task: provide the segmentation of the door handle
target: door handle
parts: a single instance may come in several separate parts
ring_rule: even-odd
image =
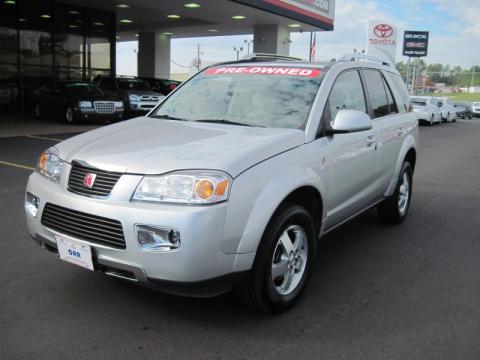
[[[405,128],[401,127],[400,127],[398,128],[397,129],[397,133],[400,137],[405,135],[406,133],[406,132]]]
[[[375,144],[377,140],[375,136],[376,135],[371,135],[367,137],[366,142],[367,146],[370,147]]]

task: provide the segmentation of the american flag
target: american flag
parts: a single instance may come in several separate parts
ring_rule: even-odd
[[[313,33],[313,34],[310,46],[310,61],[315,61],[316,51],[316,33],[317,32]]]

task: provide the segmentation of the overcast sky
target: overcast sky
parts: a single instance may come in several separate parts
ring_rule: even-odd
[[[470,68],[474,63],[480,64],[480,0],[373,0],[369,1],[355,0],[336,0],[335,30],[331,32],[317,32],[317,58],[321,60],[329,60],[342,54],[365,48],[367,32],[367,24],[370,19],[385,20],[397,25],[400,35],[405,30],[425,30],[430,31],[429,55],[426,59],[427,63],[441,62]],[[171,69],[173,73],[187,73],[189,69],[180,66],[188,66],[196,56],[197,44],[201,45],[203,63],[230,60],[236,58],[232,46],[244,46],[243,40],[252,40],[252,34],[243,36],[213,37],[204,37],[172,40]],[[117,70],[118,74],[136,75],[136,54],[137,42],[126,42],[117,44]],[[290,55],[308,59],[309,45],[309,34],[291,33]],[[405,60],[401,55],[401,38],[397,46],[397,61]]]

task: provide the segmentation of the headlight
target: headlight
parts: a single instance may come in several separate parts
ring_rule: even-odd
[[[139,102],[141,99],[141,97],[137,95],[129,95],[129,101],[132,102]]]
[[[92,108],[92,102],[90,101],[79,101],[79,107],[82,108]]]
[[[64,163],[59,157],[58,151],[55,147],[51,147],[45,151],[41,154],[36,167],[36,171],[43,176],[57,183],[59,182]]]
[[[115,101],[114,104],[115,107],[118,108],[123,108],[123,102],[121,101]]]
[[[146,201],[170,203],[199,204],[209,204],[221,202],[227,200],[232,181],[228,175],[222,172],[208,171],[190,171],[188,172],[179,172],[161,176],[145,176],[137,188],[132,199],[140,201]]]

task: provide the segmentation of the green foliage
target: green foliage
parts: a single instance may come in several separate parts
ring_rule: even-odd
[[[424,96],[446,97],[450,98],[454,101],[475,102],[480,102],[480,93],[446,93],[448,94],[442,93],[436,93],[432,94],[424,94]]]
[[[419,61],[420,72],[430,78],[432,83],[444,83],[448,86],[463,87],[469,87],[472,83],[472,74],[473,76],[473,86],[480,86],[480,66],[472,67],[468,69],[464,69],[458,66],[453,67],[449,65],[445,65],[440,63],[427,64],[422,60]],[[406,77],[408,64],[404,62],[399,62],[395,66],[402,76]],[[412,62],[416,60],[412,60]]]

